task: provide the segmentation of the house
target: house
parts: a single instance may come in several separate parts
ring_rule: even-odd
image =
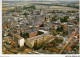
[[[73,37],[77,38],[79,37],[79,34],[75,34],[77,35]]]
[[[70,47],[68,45],[66,49],[68,52],[70,49]]]
[[[37,35],[38,32],[37,31],[29,33],[29,37],[33,37]]]

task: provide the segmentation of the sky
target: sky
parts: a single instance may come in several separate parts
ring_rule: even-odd
[[[23,0],[26,1],[79,1],[77,0]],[[5,1],[24,1],[22,0],[2,0]]]

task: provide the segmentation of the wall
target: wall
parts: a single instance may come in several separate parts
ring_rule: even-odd
[[[24,46],[24,38],[19,40],[18,39],[18,43],[20,47]]]

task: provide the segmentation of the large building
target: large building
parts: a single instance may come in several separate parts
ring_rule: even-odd
[[[24,38],[19,35],[16,35],[15,33],[13,41],[14,39],[15,43],[16,41],[17,43],[20,47],[24,46]]]

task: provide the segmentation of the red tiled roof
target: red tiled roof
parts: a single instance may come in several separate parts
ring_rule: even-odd
[[[53,44],[48,44],[49,46],[53,46]]]
[[[69,52],[70,48],[68,45],[66,49],[67,50],[68,50]]]
[[[80,34],[76,34],[77,38],[79,35]]]

